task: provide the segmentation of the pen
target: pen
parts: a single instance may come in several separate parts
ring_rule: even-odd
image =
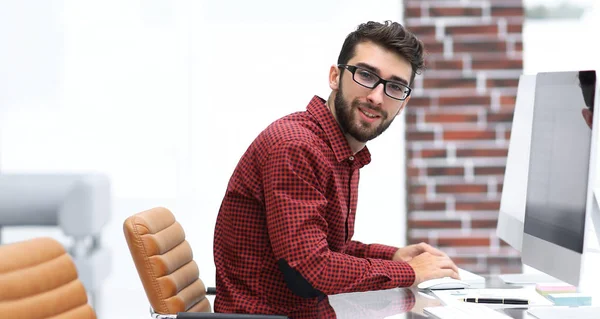
[[[500,298],[499,298],[465,298],[463,299],[459,299],[465,302],[481,303],[500,304],[529,304],[529,301],[525,299]]]

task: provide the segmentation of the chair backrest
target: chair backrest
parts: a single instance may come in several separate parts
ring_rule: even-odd
[[[71,258],[60,243],[50,238],[37,238],[31,240],[0,246],[0,316],[4,318],[39,319],[43,318],[62,319],[96,319],[95,313],[87,302],[87,294],[81,282],[79,281],[76,268]]]
[[[149,301],[154,311],[160,314],[175,314],[179,312],[211,312],[210,302],[206,297],[206,289],[199,277],[199,269],[193,258],[191,247],[185,239],[185,234],[183,229],[169,210],[160,206],[131,216],[124,221],[124,232],[131,254]]]

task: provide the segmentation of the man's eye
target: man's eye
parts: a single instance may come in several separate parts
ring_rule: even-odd
[[[359,76],[364,79],[367,80],[373,79],[374,77],[370,72],[364,71],[358,71]]]
[[[404,91],[404,87],[398,84],[390,83],[388,85],[388,89],[399,92],[403,92]]]

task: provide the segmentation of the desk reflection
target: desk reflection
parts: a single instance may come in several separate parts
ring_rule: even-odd
[[[386,290],[341,294],[329,296],[307,309],[297,310],[290,314],[291,319],[328,319],[332,318],[339,319],[397,319],[430,318],[422,311],[426,307],[442,306],[441,302],[432,292],[419,290],[415,288],[398,288]],[[484,276],[486,280],[486,288],[497,289],[520,289],[524,287],[520,285],[507,285],[496,276]],[[526,308],[514,308],[512,309],[497,309],[498,312],[505,314],[514,319],[524,319],[535,318],[526,313]],[[536,289],[532,284],[531,289]]]
[[[423,307],[436,306],[440,305],[440,301],[434,297],[417,291],[416,289],[398,288],[397,289],[336,295],[329,296],[328,304],[335,310],[335,315],[333,318],[345,319],[372,318],[424,318],[428,317],[423,313]]]

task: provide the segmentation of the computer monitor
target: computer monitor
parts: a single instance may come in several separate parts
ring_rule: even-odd
[[[500,207],[496,232],[497,236],[517,250],[521,252],[523,234],[527,185],[532,124],[533,119],[534,93],[536,79],[535,75],[521,75],[519,82],[511,130],[511,134],[508,151]]]
[[[599,131],[600,125],[598,112],[588,117],[584,114],[593,114],[584,110],[598,109],[598,99],[590,98],[590,93],[597,95],[599,85],[584,83],[583,76],[595,75],[595,71],[581,72],[553,72],[537,74],[536,80],[527,183],[522,250],[523,263],[565,282],[581,287],[586,283],[584,275],[595,275],[600,264],[598,260],[598,252],[590,249],[598,240],[597,236],[600,217],[600,208],[598,204],[599,184],[597,173]],[[595,230],[592,226],[595,219]]]

